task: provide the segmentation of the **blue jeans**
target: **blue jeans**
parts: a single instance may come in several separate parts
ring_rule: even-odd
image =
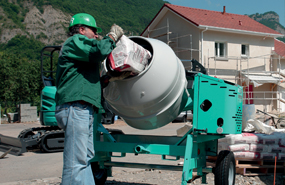
[[[90,163],[90,159],[94,158],[93,133],[93,129],[94,111],[91,105],[87,104],[83,105],[77,102],[72,102],[57,106],[55,114],[57,120],[58,126],[64,130],[65,134],[63,160],[62,185],[93,185],[95,184]]]

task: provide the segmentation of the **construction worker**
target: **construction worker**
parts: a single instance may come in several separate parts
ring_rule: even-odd
[[[65,135],[63,159],[62,185],[70,185],[85,184],[83,185],[95,184],[90,163],[90,159],[94,158],[93,133],[93,119],[95,124],[97,123],[97,116],[104,111],[101,105],[101,90],[99,70],[100,64],[116,46],[115,43],[123,34],[123,29],[117,25],[113,25],[109,33],[101,40],[96,40],[102,29],[97,27],[95,19],[91,15],[84,13],[78,13],[71,18],[69,29],[69,33],[70,37],[66,40],[61,49],[59,56],[57,68],[56,81],[57,90],[56,95],[56,102],[57,106],[55,115],[57,120],[58,126],[65,131]]]

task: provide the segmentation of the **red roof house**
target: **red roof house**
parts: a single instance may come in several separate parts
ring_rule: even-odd
[[[252,95],[250,101],[246,100],[249,96],[244,95],[244,103],[249,102],[254,103],[256,109],[267,111],[275,109],[285,111],[285,96],[282,104],[280,100],[272,99],[272,101],[268,101],[267,97],[273,97],[271,91],[276,91],[274,97],[277,93],[281,98],[282,91],[278,90],[283,79],[280,75],[280,71],[285,73],[285,58],[277,59],[276,54],[285,57],[285,44],[275,39],[279,37],[284,37],[284,35],[256,21],[245,15],[234,14],[226,12],[226,6],[220,11],[213,11],[169,4],[164,4],[157,14],[141,34],[141,36],[153,38],[160,40],[166,43],[171,47],[186,69],[191,69],[191,59],[197,59],[205,68],[209,75],[224,79],[238,84],[243,86],[247,86],[250,90]],[[277,67],[281,65],[281,70]]]
[[[275,49],[274,50],[276,53],[277,54],[284,58],[285,58],[285,43],[279,40],[275,39],[274,42]]]
[[[145,30],[141,34],[142,36],[150,25],[159,17],[160,13],[163,13],[167,9],[180,16],[186,20],[190,22],[199,28],[203,29],[203,28],[222,30],[226,31],[245,32],[248,34],[259,34],[278,37],[282,37],[282,34],[256,21],[245,15],[234,14],[226,12],[226,8],[224,7],[223,11],[219,12],[220,11],[213,11],[188,7],[174,5],[166,3],[161,9]]]

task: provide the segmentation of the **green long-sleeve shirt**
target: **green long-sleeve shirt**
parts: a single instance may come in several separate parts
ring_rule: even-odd
[[[94,105],[100,109],[98,110],[102,110],[101,99],[101,90],[99,70],[100,64],[115,47],[115,43],[110,37],[106,36],[100,41],[94,39],[90,39],[85,36],[80,34],[76,34],[66,40],[61,49],[58,61],[56,77],[56,82],[57,90],[55,99],[57,105],[60,105],[69,102],[81,100],[85,101]]]

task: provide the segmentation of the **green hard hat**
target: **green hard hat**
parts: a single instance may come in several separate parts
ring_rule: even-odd
[[[77,14],[76,14],[72,17],[70,22],[69,29],[73,26],[80,24],[88,26],[94,28],[96,28],[98,33],[102,32],[102,29],[99,27],[97,27],[96,22],[93,16],[90,15],[85,13],[79,13]]]

